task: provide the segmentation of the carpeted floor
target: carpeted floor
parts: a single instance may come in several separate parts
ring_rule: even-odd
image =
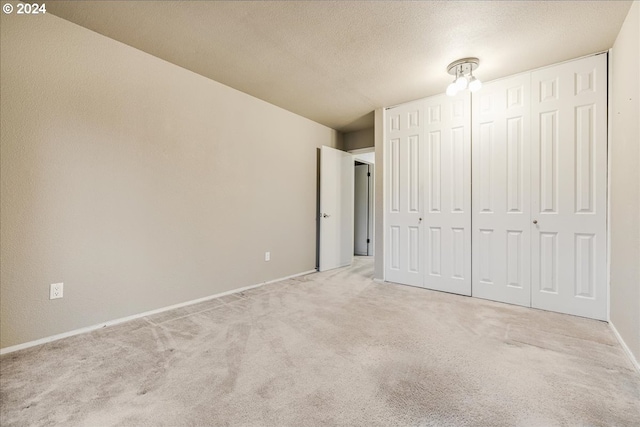
[[[626,357],[606,323],[398,285],[372,282],[372,259],[357,257],[352,267],[292,279],[3,356],[0,360],[1,426],[11,426],[365,426],[640,426],[640,376]]]

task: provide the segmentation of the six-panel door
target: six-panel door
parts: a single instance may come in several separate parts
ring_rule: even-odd
[[[607,70],[606,55],[598,55],[532,72],[532,217],[536,222],[532,231],[532,307],[604,320],[607,316],[606,258],[607,124]]]
[[[470,120],[470,97],[467,92],[454,97],[444,95],[427,98],[425,102],[425,121],[426,157],[425,178],[426,192],[424,218],[424,240],[426,245],[424,287],[431,289],[471,296],[471,145]]]
[[[530,212],[531,208],[530,169],[530,73],[487,84],[477,93],[473,95],[473,158],[472,233],[473,296],[530,307]]]
[[[424,152],[425,148],[423,120],[424,104],[422,100],[391,109],[386,111],[385,172],[386,179],[385,216],[385,240],[386,244],[385,277],[388,281],[422,287],[424,271],[422,256],[424,251],[421,225],[424,200],[423,192],[424,172]]]

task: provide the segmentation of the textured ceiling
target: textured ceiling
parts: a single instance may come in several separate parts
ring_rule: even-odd
[[[49,1],[46,11],[180,66],[338,130],[351,131],[373,126],[373,109],[445,92],[450,79],[445,67],[451,62],[466,55],[480,57],[480,66],[475,75],[486,81],[611,48],[632,2],[606,1],[313,1]]]

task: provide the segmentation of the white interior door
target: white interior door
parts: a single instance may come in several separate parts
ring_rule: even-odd
[[[385,116],[386,125],[385,142],[385,187],[386,191],[385,202],[385,279],[394,282],[422,287],[424,274],[422,256],[424,252],[421,228],[424,192],[424,174],[422,170],[424,163],[424,127],[423,123],[424,101],[419,101],[386,110]]]
[[[354,160],[351,154],[322,145],[320,164],[320,208],[319,271],[323,271],[344,266],[350,265],[353,257],[354,215]]]
[[[473,95],[473,214],[472,218],[473,230],[473,296],[526,306],[531,304],[530,269],[531,222],[530,217],[531,201],[530,180],[530,100],[531,74],[527,73],[484,85],[482,89]]]
[[[432,97],[425,100],[425,128],[426,162],[425,173],[426,207],[423,217],[424,240],[426,248],[424,261],[425,265],[424,287],[431,289],[466,295],[471,295],[471,162],[470,97],[468,91],[454,97],[444,95]]]
[[[536,223],[532,230],[532,307],[605,320],[607,316],[606,257],[607,71],[606,55],[599,55],[532,72],[532,161],[533,219]]]

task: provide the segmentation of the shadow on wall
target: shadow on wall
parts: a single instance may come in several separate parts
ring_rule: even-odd
[[[368,128],[360,130],[347,133],[344,134],[343,142],[343,146],[345,151],[349,151],[361,149],[366,148],[373,148],[375,143],[374,138],[374,126]]]
[[[375,118],[374,111],[371,111],[348,124],[340,128],[339,131],[345,134],[355,132],[359,130],[371,128],[374,126],[374,122]]]

